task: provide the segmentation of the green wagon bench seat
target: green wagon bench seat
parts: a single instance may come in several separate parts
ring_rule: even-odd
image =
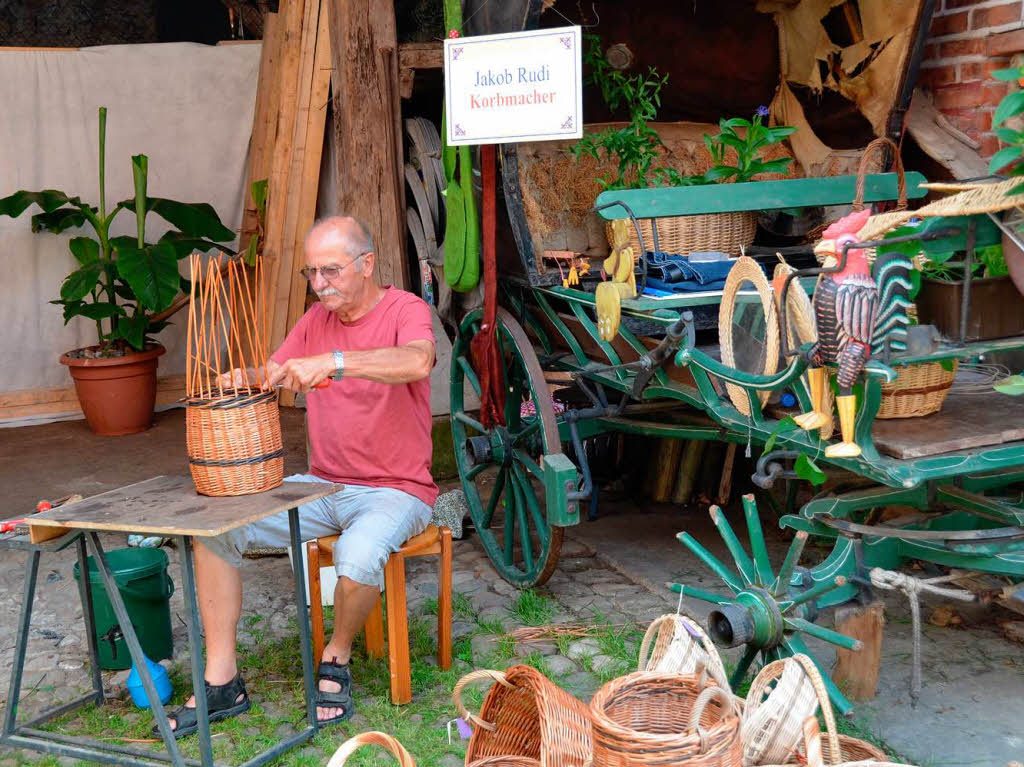
[[[767,210],[850,204],[855,199],[857,176],[849,175],[817,178],[806,178],[683,187],[665,187],[607,191],[600,194],[596,201],[599,217],[608,220],[628,217],[625,207],[613,203],[625,203],[636,217],[641,219],[688,215]],[[896,200],[898,196],[898,179],[895,173],[866,175],[864,198],[865,203]],[[929,191],[922,186],[927,180],[920,172],[905,173],[907,199],[923,198]]]

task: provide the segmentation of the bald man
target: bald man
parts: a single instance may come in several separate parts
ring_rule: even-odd
[[[267,386],[281,385],[297,392],[308,392],[309,474],[291,476],[287,480],[342,483],[345,490],[299,508],[301,531],[305,539],[340,534],[333,556],[338,578],[334,596],[334,628],[318,668],[317,717],[323,723],[342,721],[353,715],[352,680],[348,665],[353,641],[378,599],[388,556],[428,524],[438,491],[429,472],[432,452],[429,374],[435,361],[431,309],[418,297],[390,286],[381,288],[374,279],[375,254],[371,234],[358,219],[341,215],[316,223],[305,239],[303,273],[320,300],[302,317],[267,363]],[[286,547],[290,542],[286,512],[196,545],[196,577],[207,650],[205,677],[212,721],[243,713],[250,704],[236,661],[236,628],[241,612],[242,584],[238,568],[247,547]],[[194,698],[169,716],[178,737],[197,731]],[[323,381],[330,381],[328,388],[312,389]],[[250,381],[261,374],[251,369]]]

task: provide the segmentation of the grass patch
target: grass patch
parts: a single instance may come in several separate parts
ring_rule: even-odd
[[[538,626],[549,622],[557,609],[557,603],[551,598],[543,595],[533,589],[525,589],[520,592],[509,608],[510,613],[525,625],[530,626]]]

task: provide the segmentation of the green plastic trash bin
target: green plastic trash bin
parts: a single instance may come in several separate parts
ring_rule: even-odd
[[[166,552],[158,548],[123,548],[105,552],[105,558],[124,601],[128,613],[145,655],[155,661],[170,658],[173,652],[169,601],[175,587],[168,573],[168,558]],[[92,629],[98,641],[100,667],[106,670],[119,670],[131,668],[132,663],[129,652],[111,603],[108,597],[94,558],[90,556],[88,560],[90,589],[93,601],[94,623]],[[73,566],[76,581],[81,578],[78,563]]]

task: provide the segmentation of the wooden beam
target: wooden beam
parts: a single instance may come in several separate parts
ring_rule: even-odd
[[[330,0],[330,20],[334,67],[333,128],[338,159],[336,171],[339,211],[360,217],[369,226],[375,242],[377,280],[404,289],[410,285],[405,255],[406,235],[405,195],[400,104],[399,67],[394,8],[392,0]]]
[[[437,41],[435,42],[422,42],[403,43],[398,46],[399,56],[399,69],[443,69],[443,42]]]
[[[835,616],[836,630],[863,643],[862,649],[856,652],[840,649],[836,649],[836,663],[832,678],[852,700],[871,700],[876,697],[884,626],[884,603],[876,602],[863,608],[859,606],[839,608]]]

